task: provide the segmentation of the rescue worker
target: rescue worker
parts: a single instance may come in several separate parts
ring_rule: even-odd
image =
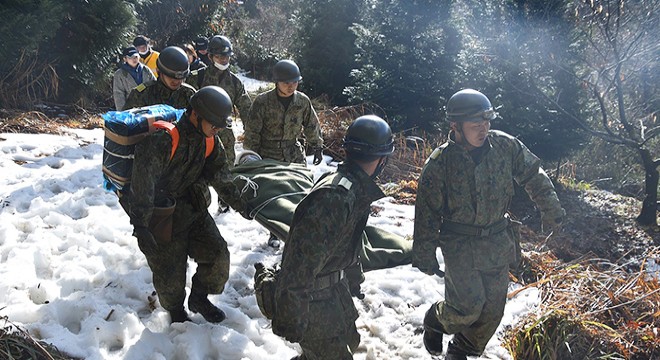
[[[275,290],[275,308],[272,325],[273,332],[292,342],[299,342],[303,354],[293,359],[329,360],[334,359],[351,359],[360,342],[360,337],[355,325],[358,314],[353,302],[344,273],[346,269],[359,263],[358,255],[362,249],[361,237],[370,212],[370,203],[385,196],[374,181],[394,149],[392,132],[388,124],[378,116],[369,115],[358,118],[348,127],[343,146],[346,151],[346,161],[334,172],[325,174],[296,208],[282,257],[282,262]]]
[[[440,246],[445,263],[445,300],[433,304],[425,314],[423,342],[428,352],[433,355],[441,355],[443,348],[443,334],[455,334],[447,347],[446,360],[458,360],[481,355],[501,320],[506,302],[509,264],[515,255],[514,245],[515,233],[507,214],[514,191],[513,180],[523,187],[540,210],[545,230],[557,229],[565,214],[560,204],[552,183],[540,165],[540,160],[519,140],[504,132],[490,129],[490,123],[497,115],[487,97],[476,90],[464,89],[454,94],[447,103],[447,119],[451,128],[448,141],[433,152],[423,168],[418,184],[414,229],[413,266],[430,275],[440,271],[435,249]]]
[[[189,44],[186,43],[181,46],[184,51],[186,52],[190,66],[191,74],[196,70],[198,70],[207,66],[198,58],[197,53],[194,48],[193,45]]]
[[[318,118],[310,100],[304,93],[297,91],[298,84],[302,78],[300,71],[296,63],[290,60],[281,60],[273,67],[273,79],[276,84],[275,89],[268,91],[257,96],[253,102],[248,120],[244,122],[245,133],[244,148],[256,152],[262,157],[280,161],[306,164],[305,152],[298,138],[303,131],[307,145],[314,153],[313,163],[317,165],[322,161],[322,149],[323,143]]]
[[[124,49],[122,53],[124,62],[115,72],[113,76],[113,97],[116,110],[121,111],[125,109],[124,105],[129,94],[132,89],[145,82],[155,81],[156,77],[151,70],[139,61],[139,55],[137,49],[132,46]]]
[[[211,60],[209,59],[207,50],[209,41],[206,37],[198,37],[194,42],[195,49],[197,53],[197,56],[207,67],[212,65]]]
[[[208,58],[211,59],[212,65],[206,68],[200,69],[191,73],[188,83],[198,88],[210,85],[218,86],[224,89],[229,95],[241,118],[246,119],[249,113],[252,102],[241,80],[233,73],[229,70],[230,60],[233,53],[232,45],[228,37],[216,35],[211,38],[208,45]],[[234,148],[236,140],[233,130],[233,124],[232,119],[228,119],[227,127],[219,132],[219,136],[225,147],[229,164],[232,168],[235,160],[235,152]]]
[[[123,108],[128,109],[145,106],[159,104],[166,104],[174,107],[180,109],[186,108],[190,105],[189,101],[191,97],[195,92],[195,88],[183,82],[190,73],[188,58],[183,49],[175,46],[171,46],[164,49],[160,55],[157,62],[157,70],[160,75],[157,80],[141,84],[131,91]]]
[[[160,54],[158,51],[153,50],[151,44],[151,40],[147,37],[143,35],[138,35],[133,42],[133,46],[137,49],[140,56],[140,62],[142,63],[151,69],[153,73],[157,75],[157,61]]]
[[[150,135],[136,145],[131,184],[128,195],[120,200],[129,215],[140,250],[144,253],[153,274],[153,281],[161,306],[170,313],[172,323],[190,320],[184,307],[187,261],[189,256],[197,262],[197,270],[193,277],[188,306],[190,311],[201,314],[208,322],[218,323],[225,319],[224,312],[211,303],[207,295],[221,293],[228,279],[230,263],[227,245],[207,208],[211,201],[194,188],[199,184],[210,184],[223,199],[239,212],[244,211],[239,192],[232,181],[222,144],[216,135],[232,112],[232,105],[228,95],[219,87],[210,86],[202,89],[193,95],[186,113],[175,125],[178,132],[178,145],[172,154],[174,138],[166,131],[158,131]],[[171,216],[161,218],[159,208],[169,206],[174,208]]]

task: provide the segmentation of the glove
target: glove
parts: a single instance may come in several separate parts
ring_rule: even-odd
[[[322,149],[321,147],[318,147],[314,149],[314,155],[313,164],[315,165],[319,165],[322,161],[323,160]]]
[[[133,234],[137,239],[139,248],[144,254],[148,256],[153,255],[158,251],[158,245],[153,235],[149,229],[145,227],[139,227],[135,226],[134,229]]]
[[[560,213],[546,213],[542,214],[542,226],[541,230],[545,233],[549,233],[551,232],[556,233],[560,231],[562,222],[565,215],[565,210],[562,208]]]
[[[439,269],[439,265],[437,259],[434,255],[433,259],[429,259],[427,264],[420,261],[413,261],[413,267],[417,268],[422,272],[428,275],[437,275],[443,277],[444,273]]]

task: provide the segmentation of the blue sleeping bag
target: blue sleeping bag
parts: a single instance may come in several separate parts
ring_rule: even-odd
[[[107,190],[115,192],[126,190],[130,183],[135,145],[157,129],[152,125],[156,121],[176,122],[186,110],[176,109],[172,106],[159,104],[122,111],[110,111],[102,115],[105,131],[102,169],[104,178],[104,186]]]

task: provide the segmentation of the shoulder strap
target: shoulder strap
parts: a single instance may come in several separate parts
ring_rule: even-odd
[[[179,139],[179,134],[178,130],[174,124],[166,121],[155,121],[152,125],[156,128],[165,130],[169,133],[172,138],[172,148],[170,156],[170,160],[172,159],[178,147]]]
[[[178,147],[179,139],[179,134],[178,130],[174,124],[166,121],[155,121],[152,125],[156,128],[165,130],[169,133],[172,138],[172,148],[170,156],[170,160],[172,159]],[[213,136],[205,138],[205,158],[208,158],[211,154],[214,148],[215,142]]]

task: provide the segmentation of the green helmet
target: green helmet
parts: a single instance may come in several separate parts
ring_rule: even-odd
[[[190,102],[192,109],[201,117],[216,127],[225,128],[230,117],[233,111],[233,104],[228,94],[221,88],[217,86],[205,86],[198,91],[191,97]]]
[[[184,50],[176,46],[168,46],[160,54],[157,60],[157,67],[159,72],[175,79],[186,79],[190,73],[188,57]]]
[[[343,146],[348,156],[359,160],[370,161],[377,159],[383,156],[387,156],[392,154],[394,150],[394,144],[392,132],[390,126],[382,119],[375,115],[365,115],[357,118],[349,126],[343,141]]]
[[[487,120],[492,120],[496,118],[497,114],[494,110],[489,99],[485,95],[478,91],[471,89],[463,89],[454,94],[449,100],[446,107],[447,117],[447,121],[452,122],[477,122]]]
[[[215,35],[210,40],[208,46],[208,53],[215,55],[229,56],[233,56],[233,50],[232,45],[229,39],[225,36]]]
[[[291,82],[300,81],[302,78],[299,68],[295,62],[291,60],[280,60],[274,65],[273,70],[273,82]]]

